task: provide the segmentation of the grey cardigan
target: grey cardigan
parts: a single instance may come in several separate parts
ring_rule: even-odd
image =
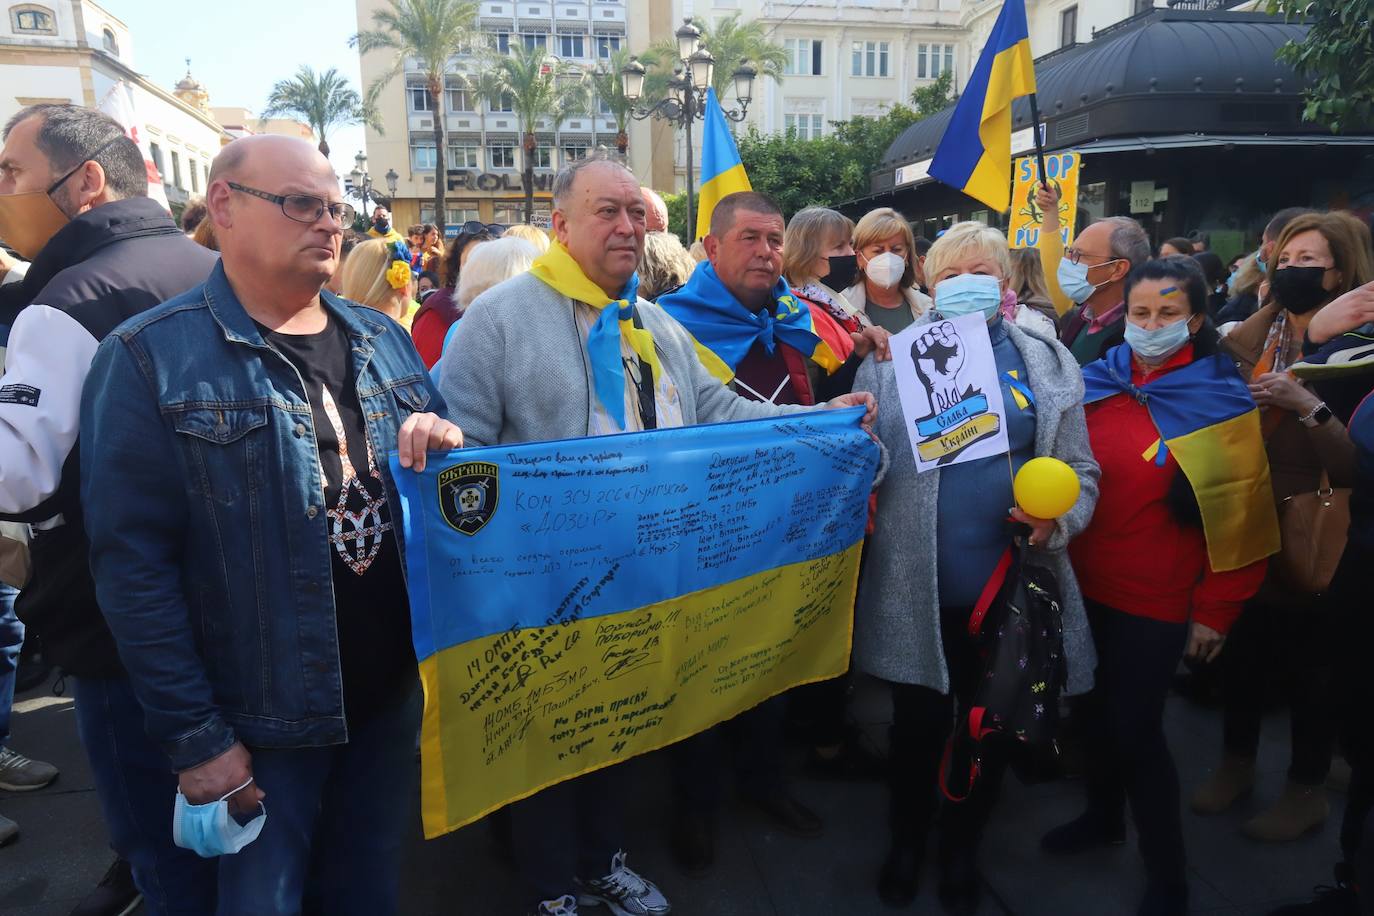
[[[941,644],[937,573],[936,528],[940,470],[918,474],[901,408],[892,362],[876,363],[869,357],[858,370],[854,389],[872,391],[880,404],[875,431],[889,452],[888,474],[877,492],[876,529],[870,539],[856,607],[853,656],[856,668],[881,678],[950,693],[949,675]],[[1089,524],[1097,499],[1100,472],[1090,448],[1082,404],[1084,389],[1080,368],[1071,353],[1058,342],[1008,324],[1008,334],[1024,360],[1036,408],[1035,454],[1053,456],[1067,462],[1078,475],[1082,491],[1072,510],[1060,519],[1044,550],[1036,549],[1056,576],[1062,589],[1064,637],[1069,676],[1068,694],[1084,692],[1091,688],[1096,659],[1081,595],[1066,553],[1066,545]]]
[[[501,283],[479,296],[466,310],[440,364],[439,388],[449,409],[448,419],[460,426],[466,445],[475,446],[579,438],[590,435],[594,393],[591,369],[582,335],[576,323],[573,301],[528,273]],[[685,425],[769,417],[813,408],[759,403],[737,396],[702,366],[689,332],[657,306],[641,298],[636,305],[645,328],[652,332],[661,364],[677,386]]]

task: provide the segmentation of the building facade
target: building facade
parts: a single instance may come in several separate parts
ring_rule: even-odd
[[[112,95],[126,90],[154,162],[161,173],[168,201],[176,210],[191,196],[203,192],[212,158],[230,137],[208,111],[151,82],[134,69],[133,37],[124,23],[90,0],[49,0],[6,4],[0,0],[0,123],[27,105],[43,102],[71,103],[108,109]]]
[[[508,100],[480,98],[468,90],[464,78],[477,64],[470,54],[452,60],[444,98],[446,205],[445,222],[452,234],[467,220],[511,224],[524,222],[523,152],[518,120]],[[659,0],[485,0],[479,4],[479,26],[486,46],[499,52],[519,44],[539,48],[588,70],[608,65],[615,50],[642,47],[649,45],[649,7]],[[367,155],[374,177],[393,169],[399,176],[392,208],[396,226],[433,221],[434,171],[439,153],[434,147],[432,103],[418,67],[409,66],[384,89],[378,104],[385,133],[366,128]],[[617,131],[615,120],[600,102],[593,99],[592,110],[555,125],[546,119],[537,126],[534,178],[535,223],[548,225],[552,180],[557,169],[593,153],[599,146],[615,150]],[[635,121],[629,129],[628,165],[645,184],[652,183],[650,126]],[[393,58],[389,51],[360,56],[363,89],[389,70]],[[359,30],[370,28],[373,11],[382,7],[380,0],[356,0]]]

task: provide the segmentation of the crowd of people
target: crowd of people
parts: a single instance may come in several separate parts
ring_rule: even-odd
[[[826,825],[794,790],[783,740],[789,719],[806,722],[808,766],[838,779],[885,779],[890,802],[887,855],[873,866],[875,900],[900,910],[917,900],[928,845],[935,849],[938,902],[951,914],[975,913],[981,894],[979,850],[1011,752],[991,750],[961,793],[948,791],[950,748],[985,671],[969,625],[1014,541],[1058,582],[1066,670],[1064,738],[1081,749],[1085,813],[1042,837],[1045,855],[1069,856],[1124,841],[1129,807],[1146,876],[1141,916],[1187,912],[1182,790],[1164,729],[1164,705],[1182,660],[1221,684],[1225,712],[1216,770],[1187,800],[1197,815],[1220,814],[1252,790],[1265,697],[1279,685],[1292,715],[1288,786],[1243,832],[1258,842],[1293,841],[1329,818],[1325,784],[1338,746],[1352,767],[1336,882],[1307,913],[1371,912],[1374,795],[1359,581],[1374,548],[1374,405],[1374,252],[1368,224],[1348,213],[1293,209],[1275,214],[1255,252],[1224,266],[1200,238],[1171,238],[1157,248],[1137,221],[1115,216],[1089,223],[1064,247],[1056,191],[1040,188],[1041,247],[1014,251],[998,228],[962,221],[925,240],[892,208],[849,217],[817,206],[787,217],[766,194],[734,193],[715,204],[707,236],[689,250],[669,232],[663,202],[614,159],[585,159],[554,178],[552,231],[469,221],[446,243],[432,224],[397,231],[383,206],[358,235],[328,162],[306,142],[267,135],[234,140],[214,159],[203,203],[179,225],[149,197],[141,154],[115,121],[88,108],[40,103],[9,120],[0,161],[0,258],[0,535],[0,790],[29,791],[52,783],[57,769],[7,747],[17,659],[27,641],[65,673],[117,863],[78,913],[120,913],[141,895],[148,914],[397,913],[400,858],[417,781],[416,736],[422,707],[404,582],[401,513],[384,456],[423,470],[428,451],[603,435],[855,406],[887,456],[873,495],[854,620],[851,676],[791,691],[669,748],[672,852],[689,875],[712,869],[725,778],[779,830],[815,838]],[[529,894],[510,911],[565,916],[602,904],[618,916],[662,916],[673,909],[663,889],[628,864],[622,792],[611,767],[559,783],[490,816],[493,833],[519,867]],[[975,314],[985,322],[1005,411],[1008,452],[919,472],[898,390],[893,334]],[[1039,456],[1064,461],[1079,484],[1076,502],[1059,518],[1038,518],[1017,505],[1012,475]],[[846,722],[846,705],[859,673],[890,691],[893,717],[885,757],[862,744]],[[20,829],[0,815],[0,844]]]

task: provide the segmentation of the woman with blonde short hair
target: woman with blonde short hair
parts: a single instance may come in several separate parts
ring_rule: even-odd
[[[404,242],[388,242],[382,239],[372,239],[358,244],[354,249],[342,269],[342,295],[353,302],[373,308],[391,317],[408,330],[418,304],[413,301],[415,283],[410,254]]]
[[[696,263],[676,235],[666,232],[646,232],[644,243],[644,253],[638,273],[640,278],[639,295],[651,301],[687,282],[696,267]]]
[[[539,254],[534,245],[524,239],[508,233],[501,238],[486,242],[474,248],[460,275],[456,292],[456,303],[460,317],[449,328],[442,343],[439,358],[430,370],[436,381],[442,371],[443,357],[449,350],[461,321],[461,314],[477,297],[503,282],[528,271]]]
[[[550,246],[550,240],[548,234],[543,230],[535,226],[524,224],[519,224],[508,227],[505,232],[504,236],[522,239],[531,244],[539,255],[547,252]]]
[[[1011,285],[1013,274],[1013,252],[1007,247],[1006,237],[998,230],[977,222],[968,221],[955,224],[945,232],[926,256],[925,268],[926,276],[934,279],[950,264],[964,257],[976,255],[990,265],[996,265],[996,276],[1001,282],[1000,313],[1020,328],[1050,339],[1058,338],[1056,323],[1038,311],[1018,301],[1019,297]]]
[[[855,228],[853,243],[862,279],[843,292],[845,300],[874,324],[895,334],[903,330],[929,310],[932,300],[917,288],[917,258],[913,233],[905,218],[892,208],[880,208],[865,214]]]

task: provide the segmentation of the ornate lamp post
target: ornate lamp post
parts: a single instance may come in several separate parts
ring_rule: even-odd
[[[637,120],[654,117],[686,130],[686,167],[687,219],[689,236],[694,234],[694,171],[692,137],[692,122],[704,118],[707,89],[712,85],[715,62],[713,56],[700,45],[700,31],[688,18],[675,34],[680,63],[668,85],[669,93],[665,99],[647,107],[638,107],[637,103],[642,96],[647,70],[635,57],[621,71],[622,85],[625,97],[631,106],[630,116]],[[746,116],[757,71],[746,60],[733,74],[737,108],[722,109],[725,117],[734,122],[741,122]]]
[[[346,196],[353,196],[360,200],[365,211],[372,204],[379,204],[385,201],[389,205],[395,198],[399,177],[394,169],[389,169],[384,177],[389,196],[385,198],[375,191],[372,178],[367,169],[367,155],[360,150],[355,157],[355,167],[349,174],[345,187]]]

